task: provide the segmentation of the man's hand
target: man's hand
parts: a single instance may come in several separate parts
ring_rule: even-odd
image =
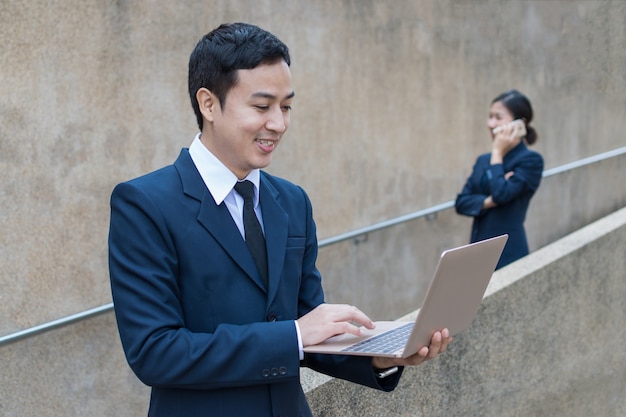
[[[449,330],[445,328],[441,331],[436,331],[433,335],[429,346],[420,348],[417,353],[407,358],[397,358],[375,357],[372,360],[372,366],[376,369],[383,369],[395,366],[415,366],[433,358],[437,357],[440,353],[444,353],[448,345],[453,339],[449,334]]]
[[[360,325],[372,330],[375,326],[371,319],[356,307],[350,305],[338,304],[322,304],[297,320],[300,331],[302,342],[304,347],[317,344],[333,336],[348,333],[353,334],[358,336],[362,335]]]

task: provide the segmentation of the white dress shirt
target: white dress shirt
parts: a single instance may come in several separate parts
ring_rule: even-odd
[[[189,148],[189,152],[193,162],[201,176],[216,204],[219,205],[223,202],[225,203],[243,238],[245,238],[245,231],[243,221],[243,207],[244,203],[243,198],[233,189],[238,180],[235,174],[231,171],[215,156],[204,146],[200,140],[200,133],[194,139]],[[261,208],[259,202],[260,170],[254,169],[244,178],[254,184],[254,206],[255,212],[264,231]]]

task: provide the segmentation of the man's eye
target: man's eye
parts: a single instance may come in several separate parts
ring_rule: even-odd
[[[270,106],[262,105],[256,105],[255,107],[260,110],[267,110],[269,107]]]
[[[285,105],[287,106],[282,106],[283,111],[286,112],[290,111],[293,108],[289,105]]]

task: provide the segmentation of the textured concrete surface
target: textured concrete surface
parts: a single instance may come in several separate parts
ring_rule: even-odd
[[[217,0],[202,2],[138,1],[132,2],[0,0],[0,173],[3,182],[0,191],[0,334],[6,334],[110,302],[106,257],[109,194],[115,184],[173,161],[181,147],[188,146],[197,129],[186,92],[187,57],[200,36],[223,21],[247,20],[273,31],[292,48],[295,98],[291,128],[269,169],[304,186],[312,198],[321,239],[451,200],[462,187],[476,155],[490,149],[485,123],[489,102],[498,93],[513,86],[527,93],[536,107],[535,125],[541,136],[536,148],[543,153],[548,168],[625,145],[622,122],[626,116],[626,35],[623,30],[626,5],[622,0],[604,1],[392,1],[287,1]],[[428,225],[419,236],[421,252],[410,251],[412,235],[406,233],[384,252],[399,254],[398,265],[430,264],[435,247],[467,239],[470,220],[451,216],[443,242]],[[615,209],[614,201],[594,196],[596,177],[568,186],[562,200],[575,202],[582,215],[568,204],[556,210],[563,219],[592,221]],[[384,251],[379,245],[369,245],[371,254]],[[624,186],[611,197],[624,199]],[[320,265],[336,279],[331,266]],[[532,215],[548,219],[543,210]],[[376,283],[375,274],[363,278]],[[531,227],[545,230],[543,223]]]
[[[471,328],[457,337],[444,356],[418,367],[407,369],[396,391],[387,395],[340,380],[318,381],[308,378],[312,371],[303,374],[309,390],[307,395],[316,416],[493,416],[610,417],[626,415],[626,350],[626,320],[623,303],[626,293],[626,282],[624,248],[626,244],[626,207],[531,254],[527,257],[496,272]]]
[[[0,347],[0,417],[102,417],[143,416],[147,415],[149,399],[149,389],[136,378],[126,363],[117,332],[114,315],[110,312],[79,323]]]
[[[453,199],[468,175],[476,155],[490,149],[484,121],[490,100],[498,93],[514,86],[530,96],[536,111],[535,125],[541,137],[537,146],[549,168],[625,145],[622,122],[626,117],[626,35],[623,30],[626,3],[621,0],[593,1],[509,1],[401,0],[397,1],[213,0],[202,2],[138,1],[133,2],[0,0],[0,268],[0,335],[8,334],[110,302],[106,250],[110,192],[115,184],[173,161],[181,147],[188,146],[197,129],[186,92],[187,58],[199,37],[223,21],[248,21],[273,31],[291,47],[296,98],[291,127],[269,170],[304,186],[313,201],[320,240],[325,238]],[[1,348],[0,414],[45,415],[37,405],[59,403],[59,415],[76,415],[60,389],[68,384],[80,404],[125,393],[114,403],[144,405],[145,387],[136,385],[121,356],[113,321],[104,316]],[[471,220],[448,212],[321,250],[319,266],[324,274],[329,301],[357,304],[375,318],[394,318],[411,310],[442,249],[467,241]],[[534,250],[625,205],[624,157],[546,180],[531,206],[527,225]],[[389,290],[416,283],[400,302],[373,290],[384,280]],[[113,360],[112,374],[101,373],[102,355]],[[93,384],[78,379],[70,383],[66,371],[92,378]],[[86,340],[100,348],[91,358]]]

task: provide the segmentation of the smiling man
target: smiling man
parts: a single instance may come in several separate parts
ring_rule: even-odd
[[[200,130],[188,149],[183,149],[174,164],[117,186],[112,194],[109,245],[110,278],[118,328],[128,363],[141,381],[152,387],[149,416],[311,416],[299,379],[300,365],[377,389],[389,391],[396,387],[404,365],[417,365],[442,353],[451,339],[446,330],[434,333],[430,346],[407,360],[304,354],[303,348],[339,334],[360,332],[358,324],[372,329],[374,323],[354,306],[325,304],[320,275],[316,267],[317,241],[310,200],[302,188],[260,170],[268,166],[289,125],[293,94],[288,48],[273,35],[253,25],[239,23],[223,25],[204,36],[191,54],[189,65],[189,92]],[[383,376],[381,368],[392,368]]]

